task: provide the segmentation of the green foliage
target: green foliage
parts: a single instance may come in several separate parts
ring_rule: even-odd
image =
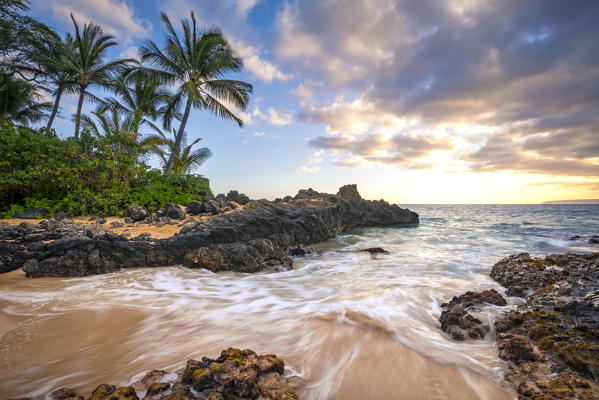
[[[72,138],[61,140],[53,131],[45,130],[38,132],[5,124],[0,127],[0,212],[5,216],[12,216],[24,208],[37,207],[47,208],[51,214],[61,210],[73,215],[86,215],[90,214],[123,216],[128,205],[135,203],[153,209],[164,206],[166,202],[184,204],[211,194],[207,178],[194,175],[172,175],[162,176],[159,171],[151,170],[141,161],[142,149],[128,134],[116,132],[108,135],[95,137],[84,130],[80,139]]]

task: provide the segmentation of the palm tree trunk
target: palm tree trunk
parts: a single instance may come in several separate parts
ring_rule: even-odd
[[[180,124],[180,126],[175,139],[175,144],[172,152],[166,165],[164,170],[164,174],[167,174],[171,172],[173,168],[175,159],[178,155],[180,153],[180,149],[185,129],[186,124],[190,113],[191,107],[191,101],[188,97],[184,114]]]
[[[55,100],[53,109],[49,119],[46,127],[48,130],[51,129],[52,124],[55,117],[56,116],[59,105],[63,90],[64,90],[62,86],[59,85],[57,89],[56,99]]]
[[[84,94],[85,88],[81,88],[78,103],[76,116],[75,121],[75,138],[78,138],[79,136],[80,123],[82,106],[83,104]]]

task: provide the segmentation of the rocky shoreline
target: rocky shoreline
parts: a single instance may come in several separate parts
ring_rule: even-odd
[[[86,400],[224,400],[228,399],[285,400],[299,400],[296,390],[302,383],[301,378],[284,376],[284,361],[273,354],[257,355],[253,350],[231,348],[222,351],[219,357],[215,359],[204,357],[199,361],[189,359],[184,369],[170,375],[165,370],[151,370],[140,381],[128,386],[117,387],[109,384],[102,384],[96,387]],[[71,388],[59,388],[49,395],[50,400],[82,400],[86,399]],[[25,397],[18,400],[31,400]]]
[[[496,337],[500,358],[508,362],[505,381],[517,391],[518,399],[599,399],[599,253],[550,255],[544,258],[532,258],[526,253],[506,257],[494,265],[490,274],[493,279],[506,288],[506,295],[525,298],[526,302],[504,312],[495,323]],[[480,293],[468,292],[443,305],[444,309],[440,319],[442,329],[456,340],[465,340],[466,334],[473,339],[481,339],[486,332],[484,324],[468,312],[474,307],[481,307],[485,304],[506,305],[505,299],[496,291],[492,289]]]
[[[25,223],[15,226],[0,222],[0,273],[22,268],[28,277],[63,276],[82,276],[114,272],[126,268],[184,265],[193,268],[205,268],[214,272],[229,270],[244,272],[255,272],[275,264],[290,269],[292,262],[289,255],[301,255],[310,246],[328,239],[340,233],[359,226],[383,226],[419,223],[418,214],[381,200],[371,201],[362,199],[355,185],[345,185],[336,195],[319,193],[311,189],[301,191],[295,196],[271,201],[263,200],[247,201],[245,205],[219,197],[202,203],[190,204],[186,213],[181,207],[169,205],[156,214],[146,215],[140,209],[132,209],[129,224],[163,224],[175,220],[182,229],[169,238],[155,239],[143,234],[130,238],[123,234],[118,234],[96,223],[85,225],[75,223],[64,216],[59,220],[46,220],[36,225]],[[200,220],[188,214],[201,214]]]

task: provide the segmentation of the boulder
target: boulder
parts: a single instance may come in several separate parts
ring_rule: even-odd
[[[30,208],[24,211],[20,212],[15,215],[15,218],[26,219],[36,219],[43,218],[49,211],[48,209],[41,207],[43,208]]]
[[[144,207],[136,204],[133,204],[128,207],[127,208],[126,213],[127,211],[127,216],[131,218],[134,221],[140,221],[146,218],[149,214],[148,210]]]
[[[165,214],[168,218],[180,220],[185,219],[185,213],[181,208],[180,206],[170,203],[166,203],[166,205],[164,209]]]
[[[63,211],[59,211],[55,213],[55,215],[54,219],[58,221],[63,221],[61,220],[69,219],[69,215],[65,212]]]
[[[192,215],[198,215],[203,213],[204,211],[204,203],[197,201],[191,201],[187,207],[187,209],[188,213]]]
[[[240,204],[238,205],[243,205],[247,204],[250,200],[250,198],[244,194],[239,192],[235,190],[230,190],[232,191],[229,191],[225,198],[226,198],[227,201],[231,201]]]

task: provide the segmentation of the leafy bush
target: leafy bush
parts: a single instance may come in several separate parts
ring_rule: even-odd
[[[154,210],[167,202],[186,204],[193,200],[200,200],[211,193],[207,179],[196,175],[173,175],[163,176],[160,171],[152,170],[142,161],[143,149],[124,135],[117,134],[97,137],[83,131],[80,139],[70,138],[62,140],[52,131],[37,132],[4,124],[0,129],[0,211],[5,216],[13,216],[23,208],[38,207],[48,208],[51,215],[60,210],[65,211],[72,215],[86,215],[90,214],[123,216],[128,205],[136,203]]]

